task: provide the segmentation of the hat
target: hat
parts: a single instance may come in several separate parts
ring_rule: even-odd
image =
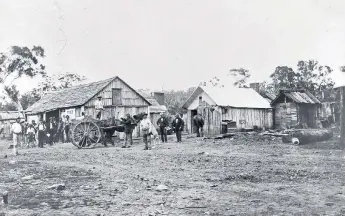
[[[102,96],[100,95],[96,98],[102,98]]]

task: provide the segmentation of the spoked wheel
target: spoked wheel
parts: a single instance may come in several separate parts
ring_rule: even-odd
[[[95,123],[86,121],[88,122],[81,122],[75,125],[75,126],[72,131],[72,144],[79,148],[93,148],[101,139],[101,133],[100,129]]]

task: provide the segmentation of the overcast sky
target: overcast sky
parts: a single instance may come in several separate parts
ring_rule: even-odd
[[[41,45],[46,51],[45,63],[49,74],[64,72],[71,72],[85,75],[91,82],[118,75],[135,88],[170,89],[182,89],[197,85],[202,81],[210,79],[215,76],[223,77],[229,69],[243,67],[251,71],[253,81],[266,80],[278,65],[296,66],[298,60],[316,59],[322,64],[330,64],[337,72],[340,65],[345,65],[345,1],[341,0],[225,0],[135,0],[0,0],[0,51],[6,51],[9,46],[14,45],[32,46]],[[26,90],[34,86],[33,82],[20,82],[21,88]]]

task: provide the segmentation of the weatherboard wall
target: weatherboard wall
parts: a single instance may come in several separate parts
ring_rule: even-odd
[[[136,107],[147,107],[149,104],[132,89],[126,84],[124,82],[117,78],[118,79],[115,79],[100,92],[97,94],[90,100],[85,104],[85,107],[94,107],[98,96],[102,96],[102,99],[104,106],[115,106]],[[113,89],[121,89],[121,99],[120,97],[121,103],[119,104],[113,104]]]

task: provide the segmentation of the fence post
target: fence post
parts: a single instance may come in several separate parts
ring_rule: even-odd
[[[345,147],[345,86],[342,86],[340,89],[341,94],[340,103],[341,110],[340,119],[340,134],[341,138],[340,139],[341,145],[344,149]]]

